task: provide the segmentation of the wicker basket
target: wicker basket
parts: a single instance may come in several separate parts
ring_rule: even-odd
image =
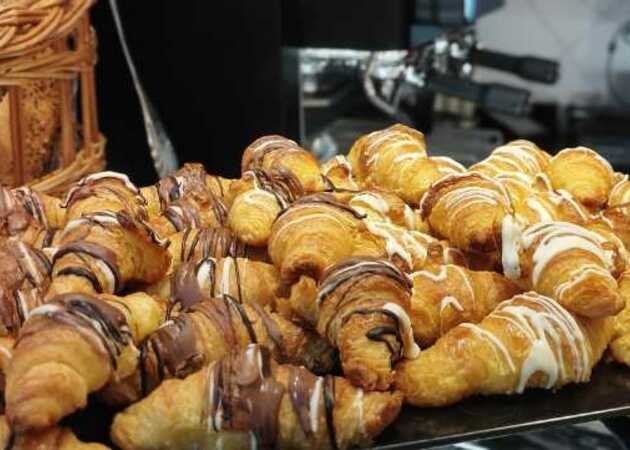
[[[94,68],[96,61],[96,36],[90,24],[89,11],[95,0],[4,0],[0,5],[0,93],[8,96],[9,105],[10,141],[13,164],[12,168],[15,185],[27,184],[39,190],[50,193],[57,193],[65,190],[70,184],[89,173],[101,170],[105,165],[104,154],[105,140],[99,131],[96,103]],[[22,98],[24,85],[34,80],[49,80],[58,86],[60,100],[59,117],[58,151],[56,169],[40,178],[33,179],[25,168],[25,142],[26,134]],[[75,115],[73,87],[77,80],[79,85],[80,119]]]

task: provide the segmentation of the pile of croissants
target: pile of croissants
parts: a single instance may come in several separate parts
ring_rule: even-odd
[[[152,186],[138,188],[123,173],[103,172],[84,177],[60,199],[24,188],[0,190],[0,363],[4,413],[0,421],[0,448],[103,449],[104,445],[83,443],[60,421],[95,401],[119,408],[111,427],[111,441],[121,450],[232,449],[343,449],[368,446],[397,416],[403,403],[420,407],[445,407],[472,395],[517,394],[528,388],[557,389],[568,383],[587,382],[606,349],[615,361],[630,364],[630,310],[624,309],[630,288],[630,181],[590,148],[563,149],[553,157],[527,140],[514,141],[493,150],[487,158],[467,169],[448,157],[427,156],[423,134],[400,124],[358,138],[348,153],[320,165],[312,154],[280,135],[261,137],[244,150],[240,180],[209,175],[200,164],[189,164]]]

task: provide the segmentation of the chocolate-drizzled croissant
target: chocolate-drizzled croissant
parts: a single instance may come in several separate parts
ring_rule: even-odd
[[[290,173],[300,184],[306,193],[321,192],[325,187],[317,161],[311,153],[303,149],[295,142],[282,136],[270,135],[258,139],[249,145],[245,150],[242,157],[241,170],[242,174],[255,169],[261,169],[268,172],[278,171]]]
[[[273,307],[275,303],[275,292],[278,288],[279,278],[278,271],[273,265],[244,258],[227,258],[205,258],[184,263],[180,265],[172,275],[154,286],[150,286],[147,291],[170,301],[169,313],[173,315],[180,311],[185,310],[202,299],[208,297],[218,297],[225,294],[232,296],[240,303],[256,303],[263,306],[269,305]]]
[[[44,230],[57,229],[65,224],[65,211],[61,206],[61,201],[57,198],[34,191],[27,187],[10,189],[1,185],[0,190],[0,236],[4,238],[13,236],[23,238],[30,243],[33,236]]]
[[[330,376],[316,377],[303,368],[275,363],[263,347],[252,345],[243,351],[233,354],[182,380],[171,380],[164,383],[149,396],[116,416],[112,428],[112,439],[122,450],[173,450],[195,448],[202,450],[256,448],[326,449],[340,450],[358,446],[369,446],[373,438],[395,419],[401,407],[402,399],[401,394],[388,392],[366,392],[354,387],[344,379]],[[173,398],[179,406],[173,409]]]
[[[151,229],[142,221],[130,216],[124,209],[115,213],[110,211],[86,213],[68,223],[59,237],[59,246],[56,250],[52,259],[53,265],[53,279],[48,294],[49,298],[61,293],[72,292],[103,293],[119,293],[128,282],[154,283],[163,277],[169,267],[169,255],[164,247],[166,242],[159,240]]]
[[[266,256],[264,252],[247,245],[238,238],[230,229],[223,227],[217,228],[188,228],[169,237],[170,243],[168,247],[168,251],[171,257],[171,262],[169,273],[172,273],[181,263],[189,261],[196,261],[210,257],[215,258],[233,257],[234,258],[245,258],[265,260]]]
[[[358,233],[367,233],[362,220],[365,216],[359,213],[332,194],[321,193],[302,197],[283,212],[273,224],[268,250],[272,261],[279,268],[282,281],[285,286],[291,286],[302,274],[318,279],[326,268],[354,254],[360,237]]]
[[[0,248],[0,266],[4,269],[0,273],[0,335],[5,336],[9,335],[16,336],[19,330],[31,311],[43,303],[44,295],[50,284],[52,265],[48,258],[41,250],[35,249],[20,241],[8,240]]]
[[[189,193],[193,191],[204,193],[225,201],[232,181],[218,176],[209,175],[201,164],[197,163],[185,163],[183,167],[173,174],[160,179],[155,185],[142,188],[141,191],[144,198],[147,199],[147,210],[150,218],[160,215],[165,211],[169,204],[181,199]]]
[[[388,389],[393,379],[393,365],[402,358],[415,358],[420,351],[414,340],[409,315],[410,307],[411,281],[395,266],[387,261],[368,258],[351,258],[329,268],[320,281],[314,307],[317,313],[316,322],[316,330],[339,350],[344,375],[355,384],[369,390],[377,389],[382,390]]]
[[[127,376],[135,369],[138,353],[136,345],[163,322],[165,314],[165,304],[145,294],[137,293],[124,297],[102,295],[98,297],[81,294],[68,294],[60,296],[32,311],[16,342],[12,358],[6,374],[6,412],[12,427],[19,432],[53,426],[65,416],[85,406],[87,402],[87,395],[115,379]]]
[[[302,329],[274,313],[269,313],[255,303],[242,305],[230,296],[225,295],[221,297],[203,299],[152,333],[141,345],[137,368],[133,374],[120,382],[109,385],[101,396],[110,403],[128,404],[145,397],[165,379],[186,377],[200,368],[252,343],[257,343],[268,349],[276,361],[306,366],[310,370],[320,373],[328,373],[334,365],[333,349],[316,334]]]
[[[245,243],[256,246],[262,246],[266,245],[270,234],[272,225],[279,214],[298,198],[304,195],[304,190],[298,178],[281,166],[267,171],[260,169],[253,169],[244,173],[242,178],[232,185],[231,194],[234,198],[228,217],[227,223],[231,230]]]

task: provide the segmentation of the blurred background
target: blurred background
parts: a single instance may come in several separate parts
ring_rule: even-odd
[[[157,178],[147,141],[145,117],[159,138],[153,138],[154,157],[168,159],[171,148],[179,162],[202,161],[212,173],[237,177],[241,152],[249,142],[262,135],[276,133],[291,136],[322,159],[347,151],[359,135],[396,122],[407,123],[427,133],[430,153],[452,156],[467,165],[481,159],[494,147],[517,137],[530,139],[551,152],[579,144],[595,148],[621,170],[630,170],[630,47],[630,1],[624,0],[361,0],[342,2],[335,0],[252,0],[165,2],[118,2],[119,17],[141,89],[146,95],[145,116],[114,24],[111,1],[98,4],[93,16],[99,37],[100,62],[98,66],[99,106],[103,130],[109,140],[108,159],[112,168],[128,172],[142,184]]]

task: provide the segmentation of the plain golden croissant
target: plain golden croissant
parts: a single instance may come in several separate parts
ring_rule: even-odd
[[[618,291],[615,279],[611,273],[615,268],[615,249],[608,248],[607,239],[599,234],[578,225],[565,222],[554,222],[535,224],[522,232],[509,216],[503,225],[502,250],[503,273],[509,278],[521,283],[524,289],[533,289],[541,294],[553,298],[571,312],[589,317],[600,317],[617,314],[623,307],[624,302]]]
[[[231,352],[244,348],[251,343],[256,343],[268,349],[276,361],[304,366],[318,373],[329,373],[334,366],[333,349],[315,333],[303,329],[274,313],[269,313],[255,303],[242,305],[228,295],[215,298],[204,298],[176,317],[170,320],[150,335],[141,345],[137,368],[132,374],[119,382],[112,383],[100,395],[111,404],[126,405],[145,397],[167,378],[183,378],[212,362],[222,358]]]
[[[303,368],[287,365],[278,365],[269,357],[269,352],[259,346],[251,345],[247,349],[233,354],[182,380],[167,380],[147,398],[133,405],[115,417],[111,433],[113,441],[123,450],[172,450],[196,448],[200,450],[258,448],[307,449],[345,449],[358,446],[369,446],[374,438],[397,417],[402,403],[401,394],[388,392],[366,392],[354,387],[345,379],[331,376],[317,377]]]
[[[413,282],[411,304],[409,313],[415,337],[422,347],[428,347],[449,330],[463,322],[477,323],[484,319],[501,301],[508,299],[521,291],[516,284],[497,273],[484,271],[472,271],[456,265],[441,265],[414,272],[410,276]]]
[[[241,179],[232,184],[231,193],[234,197],[227,219],[227,225],[241,240],[250,245],[257,246],[265,246],[269,238],[273,223],[279,214],[298,198],[304,195],[304,190],[299,180],[290,172],[281,168],[277,170],[266,171],[259,169],[253,169],[244,173]]]
[[[404,393],[406,402],[420,407],[437,407],[452,404],[472,395],[506,394],[521,393],[527,388],[555,389],[570,383],[583,383],[589,380],[592,368],[599,360],[609,341],[612,331],[612,318],[596,319],[576,318],[554,300],[530,291],[502,303],[479,324],[464,323],[452,329],[438,340],[433,347],[423,351],[417,359],[403,362],[396,369],[396,387]]]
[[[24,434],[13,434],[6,419],[3,415],[0,419],[0,447],[6,450],[110,450],[107,446],[95,443],[85,443],[79,440],[71,430],[67,428],[55,427],[37,432],[31,432]]]
[[[32,311],[20,332],[6,375],[6,414],[13,428],[19,432],[53,426],[68,414],[86,406],[88,394],[99,389],[112,380],[128,376],[136,367],[138,355],[136,345],[163,322],[166,308],[165,304],[143,293],[137,293],[124,297],[117,297],[104,294],[98,297],[81,294],[68,294],[60,296]]]
[[[326,268],[354,254],[360,233],[368,233],[362,221],[365,216],[359,213],[330,193],[319,193],[300,198],[284,211],[273,224],[268,248],[269,256],[280,272],[281,279],[284,286],[290,286],[302,275],[308,275],[318,280]]]
[[[594,151],[586,147],[567,148],[557,153],[552,159],[548,171],[549,177],[554,188],[568,191],[581,203],[591,210],[597,210],[602,208],[606,205],[609,194],[615,183],[616,179],[615,174],[609,162]]]
[[[325,183],[322,177],[319,166],[313,154],[303,149],[295,142],[282,136],[270,135],[258,139],[248,146],[244,151],[241,164],[241,171],[242,175],[253,169],[262,169],[269,172],[274,171],[284,171],[292,174],[299,182],[305,191],[309,193],[320,192],[325,189]]]
[[[154,285],[147,287],[148,292],[170,301],[170,313],[176,313],[187,308],[201,299],[207,297],[218,297],[225,294],[234,298],[240,303],[256,303],[260,305],[274,307],[276,297],[275,293],[279,285],[279,276],[278,271],[273,265],[258,261],[253,261],[246,258],[214,258],[210,257],[191,261],[181,264],[171,276]]]
[[[513,206],[509,195],[503,184],[479,173],[467,173],[446,177],[433,184],[423,197],[420,206],[422,217],[428,220],[432,230],[440,237],[446,239],[454,246],[463,250],[470,251],[485,252],[497,250],[500,244],[501,229],[504,217],[513,213]]]
[[[321,166],[321,171],[324,178],[325,182],[331,190],[336,191],[342,190],[349,191],[357,191],[360,189],[358,184],[354,178],[353,172],[350,163],[344,155],[337,155],[330,159]]]
[[[0,273],[0,335],[5,336],[9,335],[16,336],[19,330],[31,311],[43,303],[44,295],[50,284],[52,265],[48,258],[41,250],[35,249],[20,241],[9,240],[0,246],[0,265],[3,269]]]
[[[371,133],[360,138],[354,143],[349,153],[348,158],[359,183],[365,188],[373,188],[386,190],[397,194],[407,202],[414,205],[418,204],[421,197],[433,182],[447,175],[464,172],[465,168],[452,159],[444,157],[427,158],[424,135],[418,131],[403,125],[397,124],[385,129]]]

